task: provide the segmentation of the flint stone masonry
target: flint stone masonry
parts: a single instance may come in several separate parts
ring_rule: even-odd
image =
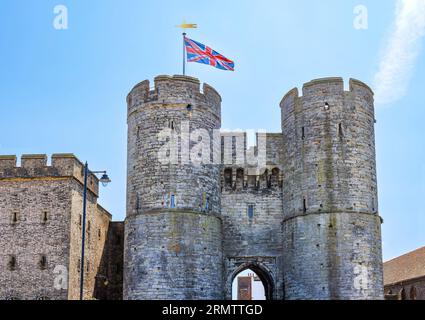
[[[198,79],[181,76],[158,76],[152,90],[149,81],[144,81],[134,87],[128,96],[128,172],[124,259],[124,299],[231,299],[232,282],[239,272],[249,269],[255,271],[264,283],[267,299],[383,299],[381,239],[381,219],[378,214],[374,129],[373,93],[368,86],[358,80],[350,79],[350,91],[345,91],[342,78],[318,79],[304,85],[302,98],[294,88],[282,99],[282,133],[257,133],[257,147],[247,148],[246,133],[221,132],[221,156],[223,165],[165,164],[159,162],[158,153],[165,144],[157,136],[165,128],[171,128],[170,140],[182,142],[187,138],[180,124],[190,121],[190,131],[203,128],[212,140],[214,129],[220,128],[221,98],[215,90],[206,84],[202,93]],[[189,158],[187,152],[179,143],[176,151],[169,150],[180,160]],[[247,162],[249,153],[257,159],[257,163]],[[211,142],[210,151],[220,147]]]

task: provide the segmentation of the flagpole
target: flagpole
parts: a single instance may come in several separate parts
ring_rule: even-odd
[[[186,29],[193,29],[197,28],[197,24],[189,24],[185,22],[184,21],[181,25],[175,26],[183,29],[183,34],[182,32],[183,38],[183,75],[186,75],[186,64],[187,60],[186,53],[185,38],[187,34],[185,33]]]
[[[183,74],[184,76],[186,72],[185,68],[186,70],[186,59],[185,55],[186,57],[185,42],[185,38],[186,34],[185,32],[181,35],[183,35]]]

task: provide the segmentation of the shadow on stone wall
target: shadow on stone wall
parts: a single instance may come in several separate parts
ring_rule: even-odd
[[[98,300],[122,300],[123,296],[123,263],[124,241],[124,222],[111,222],[109,228],[105,245],[98,273],[96,277],[95,289],[94,290],[94,298]]]

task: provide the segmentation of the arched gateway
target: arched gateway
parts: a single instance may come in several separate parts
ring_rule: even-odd
[[[226,298],[231,301],[232,297],[232,285],[235,278],[241,273],[246,270],[252,270],[258,276],[262,283],[264,287],[264,289],[266,300],[276,300],[276,291],[275,293],[276,285],[272,273],[273,272],[266,267],[254,261],[255,262],[248,262],[244,263],[238,267],[234,270],[229,272],[226,281]]]

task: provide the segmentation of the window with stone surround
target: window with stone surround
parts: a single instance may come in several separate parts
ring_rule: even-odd
[[[87,238],[90,238],[91,232],[91,224],[89,220],[87,223]]]
[[[205,207],[205,211],[209,211],[210,205],[210,198],[208,197],[206,197]]]
[[[230,168],[226,168],[224,171],[224,183],[226,188],[231,188],[232,186],[232,169]]]
[[[254,218],[255,206],[254,204],[248,204],[247,212],[248,216],[249,219],[252,220]]]
[[[39,267],[41,270],[45,270],[47,267],[47,259],[46,255],[41,255],[39,259]]]
[[[169,120],[169,127],[171,130],[175,130],[175,121],[173,120]]]
[[[11,272],[12,271],[16,270],[17,263],[16,261],[16,257],[14,255],[10,255],[9,258],[8,264],[8,268]]]
[[[41,222],[44,224],[46,224],[48,220],[48,213],[47,211],[43,211],[42,213]]]
[[[12,212],[11,217],[11,223],[14,224],[18,223],[18,219],[19,217],[18,212]]]
[[[170,208],[174,208],[176,207],[175,200],[175,195],[171,195],[170,200],[171,198],[170,203]]]

